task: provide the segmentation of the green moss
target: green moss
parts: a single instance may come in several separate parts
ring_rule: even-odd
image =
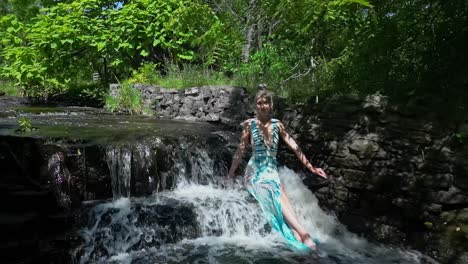
[[[17,107],[13,107],[12,110],[13,110],[24,113],[29,113],[33,114],[46,113],[63,112],[64,110],[63,108],[51,107],[35,107],[23,106],[19,106]]]

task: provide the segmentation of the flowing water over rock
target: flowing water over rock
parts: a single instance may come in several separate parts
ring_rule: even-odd
[[[92,112],[67,110],[37,114],[25,108],[13,112],[3,112],[1,119],[0,135],[12,136],[18,116],[28,116],[39,129],[20,136],[29,137],[38,137],[61,144],[68,151],[59,151],[48,156],[48,170],[55,185],[57,198],[64,204],[70,203],[70,190],[88,184],[88,177],[85,182],[73,183],[71,168],[80,160],[73,155],[84,157],[85,175],[91,174],[92,170],[86,165],[98,159],[107,170],[109,185],[109,199],[86,200],[81,206],[80,231],[81,243],[73,251],[73,258],[78,263],[343,263],[433,263],[430,259],[414,251],[373,244],[347,231],[333,216],[321,210],[313,193],[304,186],[299,175],[285,167],[281,168],[280,175],[300,220],[312,235],[320,240],[319,251],[310,253],[291,252],[280,236],[272,231],[255,200],[246,191],[240,179],[234,186],[223,187],[221,183],[230,161],[238,136],[213,125],[187,122],[156,121],[148,117],[138,117],[99,115]],[[105,170],[96,170],[97,175]]]
[[[320,209],[314,196],[303,184],[299,176],[287,168],[282,168],[280,172],[287,191],[301,221],[314,237],[318,238],[321,242],[319,251],[307,254],[294,252],[289,249],[280,236],[272,232],[259,207],[256,202],[239,183],[233,187],[225,189],[215,184],[203,185],[180,180],[175,189],[143,198],[121,198],[111,201],[90,205],[86,225],[81,231],[84,242],[81,248],[77,249],[76,254],[79,263],[254,263],[431,263],[417,252],[391,248],[372,244],[349,232],[337,222],[335,218]]]

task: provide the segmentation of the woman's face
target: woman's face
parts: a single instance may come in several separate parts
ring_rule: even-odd
[[[257,113],[261,114],[265,114],[269,113],[272,109],[271,107],[271,103],[269,101],[266,97],[261,97],[257,99],[256,103],[256,107]]]

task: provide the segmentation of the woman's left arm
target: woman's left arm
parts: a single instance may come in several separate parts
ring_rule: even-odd
[[[283,124],[282,123],[278,121],[278,125],[279,131],[281,136],[284,141],[295,154],[304,166],[313,173],[321,177],[326,178],[327,178],[327,176],[325,172],[320,168],[314,167],[308,160],[298,145],[295,141],[286,131]]]

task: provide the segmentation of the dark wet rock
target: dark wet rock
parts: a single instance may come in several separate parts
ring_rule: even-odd
[[[40,176],[40,164],[41,156],[35,140],[26,138],[11,138],[1,137],[0,142],[0,166],[2,170],[0,181],[0,228],[0,254],[4,263],[67,263],[72,261],[68,252],[73,246],[74,242],[73,235],[76,231],[73,212],[65,209],[59,204],[54,191],[50,187],[47,180],[43,181]]]
[[[11,107],[27,105],[28,103],[28,102],[27,98],[22,97],[6,96],[1,96],[0,99],[0,108],[7,108]]]
[[[462,206],[468,204],[468,194],[463,192],[457,188],[453,186],[446,191],[441,191],[434,193],[432,193],[432,196],[435,202],[442,204],[453,205],[459,204]]]
[[[329,185],[315,191],[317,197],[323,207],[335,212],[340,220],[351,230],[361,234],[372,240],[410,246],[434,257],[443,263],[462,263],[463,256],[460,239],[444,239],[446,232],[452,234],[443,227],[449,225],[459,225],[462,233],[466,231],[463,225],[465,217],[461,210],[468,208],[468,164],[465,159],[468,154],[468,144],[461,144],[454,135],[462,132],[455,127],[465,127],[452,123],[448,123],[427,108],[415,106],[407,107],[395,107],[390,105],[385,97],[376,95],[361,99],[356,97],[332,98],[317,104],[313,102],[305,106],[300,106],[294,111],[287,111],[280,117],[290,133],[294,135],[308,157],[312,159],[313,163],[324,167],[331,177]],[[297,170],[303,170],[302,165],[296,161],[296,156],[279,153],[283,163],[289,164]],[[306,181],[311,189],[316,189]]]

